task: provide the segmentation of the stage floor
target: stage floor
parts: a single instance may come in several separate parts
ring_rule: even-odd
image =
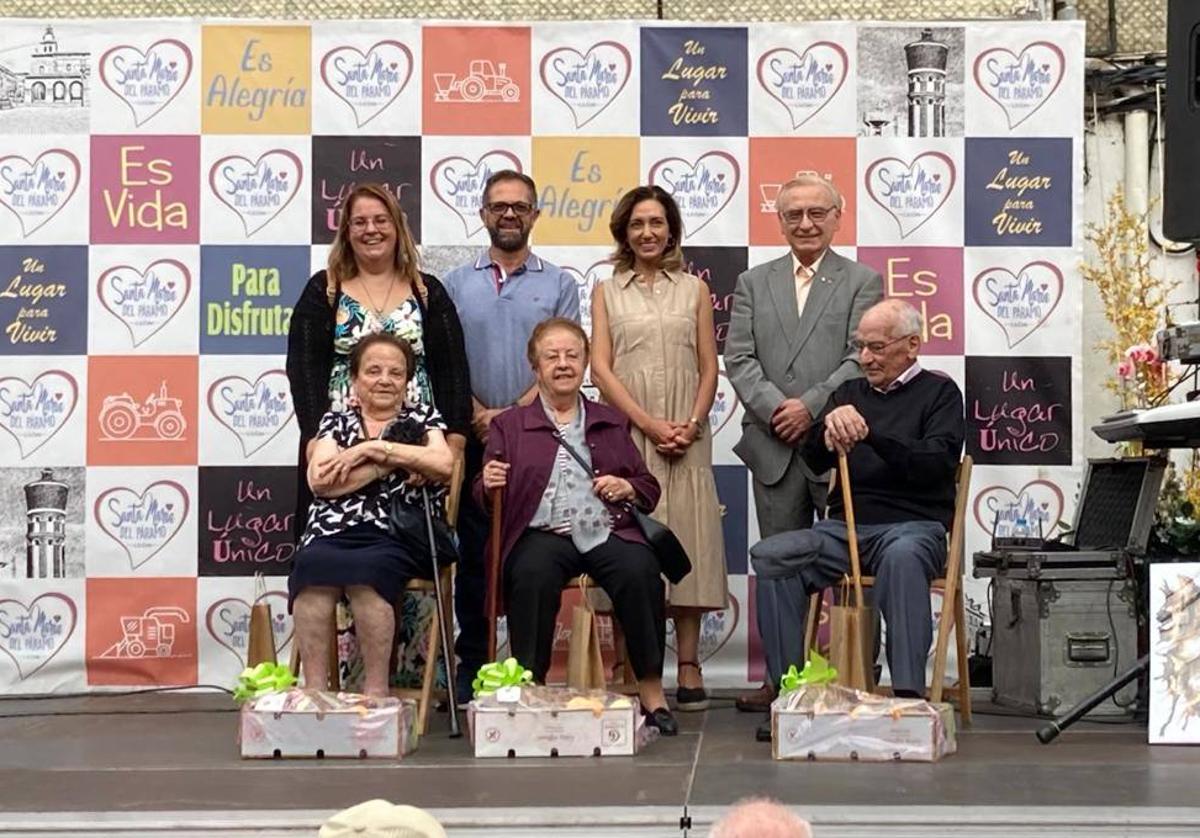
[[[459,828],[450,834],[490,834],[682,835],[677,822],[687,806],[697,836],[722,808],[748,794],[766,794],[791,804],[825,826],[817,836],[869,834],[869,824],[887,825],[891,835],[915,834],[935,824],[978,822],[980,828],[962,834],[1060,834],[1084,834],[1200,834],[1200,748],[1147,746],[1144,726],[1082,722],[1048,747],[1034,740],[1035,719],[978,714],[973,729],[959,732],[959,753],[937,764],[773,763],[768,745],[753,741],[758,716],[737,713],[727,699],[703,714],[679,714],[681,735],[658,741],[636,758],[527,760],[474,760],[465,739],[449,740],[444,715],[436,714],[418,752],[403,761],[242,761],[234,743],[236,717],[226,696],[192,694],[0,702],[0,834],[81,835],[149,835],[168,813],[174,835],[307,835],[324,814],[375,796],[433,809]]]

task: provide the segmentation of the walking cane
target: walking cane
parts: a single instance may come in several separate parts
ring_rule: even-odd
[[[853,631],[847,631],[848,651],[853,654],[854,672],[846,673],[847,685],[854,689],[870,691],[871,685],[867,672],[870,668],[863,654],[865,613],[859,553],[847,457],[844,452],[838,451],[838,479],[840,483],[844,508],[852,582],[855,601],[851,610]]]
[[[485,608],[487,623],[487,653],[489,662],[496,660],[497,645],[498,598],[500,579],[500,569],[502,545],[501,521],[502,503],[500,489],[495,489],[492,493],[489,551],[489,560],[485,599]]]
[[[435,616],[441,637],[442,657],[445,668],[449,696],[450,738],[459,738],[462,734],[460,729],[456,696],[454,663],[450,635],[443,606],[444,601],[440,570],[438,562],[438,553],[428,488],[423,486],[422,489],[427,535],[429,541],[436,601]],[[436,666],[436,661],[427,661],[425,666]]]

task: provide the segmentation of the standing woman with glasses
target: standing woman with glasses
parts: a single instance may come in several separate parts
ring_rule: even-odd
[[[616,246],[613,277],[600,284],[592,296],[592,379],[605,400],[630,417],[635,444],[663,490],[653,516],[674,531],[692,561],[693,571],[669,592],[668,603],[675,624],[677,651],[677,709],[684,711],[703,710],[709,706],[699,663],[699,639],[703,612],[726,608],[728,592],[721,518],[714,479],[708,417],[716,392],[718,368],[711,297],[706,283],[683,270],[681,214],[673,198],[658,186],[640,186],[625,194],[615,208],[609,227]]]
[[[385,331],[406,341],[413,349],[415,362],[408,377],[406,407],[432,407],[441,413],[447,426],[447,441],[456,455],[461,453],[471,421],[471,390],[461,325],[452,301],[436,278],[419,271],[417,249],[397,199],[382,185],[367,183],[356,186],[347,197],[325,270],[318,271],[310,280],[294,308],[290,322],[286,368],[300,432],[298,496],[294,527],[298,539],[303,531],[313,497],[305,477],[310,450],[323,414],[354,408],[349,360],[353,349],[364,336]]]

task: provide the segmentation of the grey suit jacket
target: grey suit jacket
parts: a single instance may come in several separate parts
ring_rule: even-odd
[[[832,391],[844,381],[861,375],[857,355],[846,348],[865,310],[883,299],[882,276],[866,266],[827,250],[813,279],[802,316],[798,314],[791,253],[740,274],[736,284],[724,355],[727,374],[744,407],[741,438],[734,449],[759,482],[771,486],[783,478],[795,447],[783,443],[771,430],[771,416],[784,398],[799,397],[814,418],[820,413]],[[818,477],[804,465],[807,477]]]

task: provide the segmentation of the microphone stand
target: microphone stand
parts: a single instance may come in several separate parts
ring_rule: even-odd
[[[1048,744],[1055,740],[1059,734],[1078,721],[1091,710],[1112,696],[1123,687],[1136,679],[1149,668],[1149,653],[1141,657],[1133,667],[1077,704],[1065,713],[1037,730],[1036,737],[1043,744]]]

